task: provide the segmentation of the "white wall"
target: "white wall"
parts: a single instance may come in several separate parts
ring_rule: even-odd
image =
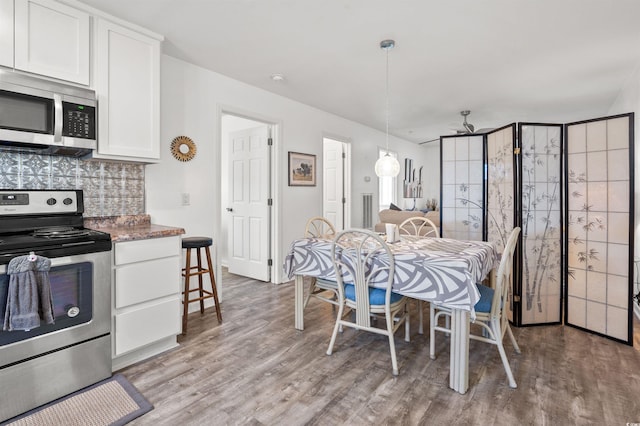
[[[361,194],[367,192],[375,194],[374,205],[377,205],[377,180],[373,171],[379,147],[384,146],[384,133],[334,115],[251,86],[163,54],[162,61],[161,130],[162,158],[160,163],[146,166],[146,207],[154,223],[184,227],[188,235],[207,235],[219,240],[221,185],[226,185],[220,170],[221,155],[219,122],[222,108],[246,112],[246,116],[264,118],[280,124],[276,142],[274,163],[277,185],[274,192],[275,214],[280,213],[277,233],[273,236],[279,244],[273,256],[276,273],[275,282],[286,281],[281,266],[291,242],[302,234],[306,219],[322,213],[322,187],[287,187],[287,151],[295,151],[314,154],[318,157],[317,171],[322,172],[322,140],[328,133],[352,142],[352,226],[360,227],[362,217]],[[439,164],[437,152],[431,147],[424,147],[390,136],[390,148],[398,153],[399,159],[414,158],[414,164],[422,164],[435,175]],[[169,143],[177,135],[186,135],[193,139],[198,149],[196,157],[191,162],[181,163],[169,155]],[[432,179],[425,188],[425,195],[436,194],[439,183],[439,171],[437,180],[428,174]],[[189,192],[191,201],[191,206],[181,206],[182,192]],[[365,176],[372,176],[371,182],[365,182]],[[322,175],[317,175],[317,182],[322,182]]]
[[[632,112],[635,112],[634,129],[634,134],[635,138],[634,142],[635,156],[634,181],[635,221],[634,248],[635,256],[640,256],[640,229],[638,229],[640,225],[640,175],[639,171],[640,161],[640,149],[637,144],[640,139],[640,63],[621,90],[616,100],[609,110],[607,115],[613,115]]]

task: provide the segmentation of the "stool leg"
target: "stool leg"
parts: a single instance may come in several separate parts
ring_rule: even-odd
[[[200,308],[201,315],[202,314],[204,314],[204,301],[203,282],[203,278],[201,272],[203,271],[202,264],[201,253],[201,252],[200,248],[196,249],[197,253],[198,276],[199,286]]]
[[[211,282],[213,295],[216,307],[216,313],[219,324],[222,322],[221,310],[219,301],[217,293],[217,288],[214,275],[209,247],[205,247],[205,249],[208,265]]]
[[[190,273],[191,253],[191,249],[186,249],[186,258],[185,279],[183,297],[183,306],[182,329],[182,335],[186,335],[187,331],[188,310],[189,300],[189,287]]]

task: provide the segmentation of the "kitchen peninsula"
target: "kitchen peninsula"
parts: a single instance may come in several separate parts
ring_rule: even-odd
[[[114,245],[112,259],[112,370],[116,371],[124,367],[177,346],[177,335],[181,333],[181,235],[185,233],[183,228],[173,227],[151,224],[150,215],[135,215],[85,219],[85,227],[96,229],[110,234]]]

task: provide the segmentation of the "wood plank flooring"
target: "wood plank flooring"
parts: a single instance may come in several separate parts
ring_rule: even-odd
[[[513,328],[523,353],[517,355],[506,338],[504,344],[519,388],[510,389],[497,351],[494,346],[472,340],[470,355],[470,390],[463,396],[448,389],[449,346],[447,337],[437,333],[437,360],[429,360],[428,335],[417,335],[417,314],[412,312],[412,342],[404,342],[402,329],[397,334],[396,343],[400,374],[392,377],[387,337],[348,329],[338,337],[333,355],[326,356],[335,314],[330,305],[312,299],[305,312],[305,331],[294,330],[294,283],[279,286],[224,274],[223,324],[218,325],[214,309],[190,315],[188,335],[180,340],[180,347],[121,371],[156,408],[135,421],[133,425],[351,425],[390,424],[407,425],[484,424],[507,425],[567,425],[571,424],[624,425],[628,422],[640,422],[640,352],[633,348],[568,327],[556,326]]]

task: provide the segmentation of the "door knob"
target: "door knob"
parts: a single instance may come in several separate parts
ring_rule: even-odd
[[[232,212],[234,210],[231,208],[227,208],[225,209],[229,212]]]

